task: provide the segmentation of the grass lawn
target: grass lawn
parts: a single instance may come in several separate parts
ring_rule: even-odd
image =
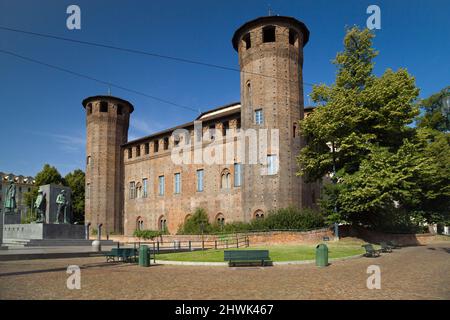
[[[232,250],[265,249],[269,250],[270,258],[276,262],[284,261],[307,260],[315,260],[315,251],[316,245],[303,244],[305,245],[283,245],[261,246],[257,246],[239,249],[228,249]],[[186,261],[197,262],[224,262],[223,258],[224,256],[223,249],[219,250],[211,250],[174,253],[169,253],[156,255],[156,260]],[[364,250],[361,246],[362,242],[356,241],[343,241],[341,242],[331,242],[327,243],[329,250],[329,259],[352,256],[364,253]]]

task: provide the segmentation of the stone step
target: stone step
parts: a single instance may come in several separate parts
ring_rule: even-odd
[[[21,247],[36,247],[57,246],[91,246],[94,240],[70,239],[4,239],[4,244],[8,246]],[[111,240],[101,240],[101,245],[106,246],[113,246],[118,244]]]

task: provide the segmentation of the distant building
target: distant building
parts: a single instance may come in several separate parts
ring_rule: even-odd
[[[25,193],[31,191],[31,190],[35,183],[34,178],[30,176],[26,177],[22,175],[16,175],[11,173],[7,174],[0,171],[0,210],[4,210],[4,201],[6,194],[7,188],[11,180],[15,182],[16,188],[16,193],[17,211],[21,217],[25,217],[30,209],[25,202]]]

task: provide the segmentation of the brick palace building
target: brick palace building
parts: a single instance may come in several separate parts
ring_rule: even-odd
[[[298,169],[296,158],[304,142],[298,133],[298,121],[305,116],[303,97],[303,48],[309,40],[309,31],[303,23],[292,17],[269,16],[255,19],[244,24],[233,35],[232,44],[238,55],[241,74],[241,102],[232,103],[203,113],[191,122],[128,142],[129,118],[135,107],[128,101],[113,96],[95,96],[86,98],[82,103],[86,111],[87,125],[86,168],[86,220],[95,228],[98,223],[102,223],[106,231],[131,235],[135,229],[167,230],[173,234],[197,207],[206,209],[211,222],[248,221],[255,218],[263,218],[269,210],[288,206],[313,207],[321,189],[318,184],[306,184],[296,173]],[[220,162],[195,161],[195,153],[209,152],[212,146],[228,144],[235,150],[240,133],[251,136],[248,132],[257,132],[258,137],[263,137],[261,129],[268,129],[268,147],[257,149],[260,162],[251,163],[247,160],[249,153],[258,143],[248,137],[240,140],[245,151]],[[181,148],[191,161],[176,163],[171,156]],[[277,130],[279,145],[270,143],[273,129]],[[173,132],[184,132],[178,135]]]

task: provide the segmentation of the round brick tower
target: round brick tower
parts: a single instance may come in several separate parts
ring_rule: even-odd
[[[121,151],[121,145],[127,142],[128,136],[129,118],[134,109],[131,103],[122,99],[110,96],[94,96],[83,99],[82,104],[86,111],[86,125],[87,129],[86,142],[86,183],[85,206],[85,221],[91,223],[91,229],[96,228],[99,223],[103,224],[102,232],[123,232],[123,182],[124,176],[123,155]]]
[[[246,144],[246,159],[243,168],[242,198],[243,218],[247,221],[271,209],[290,206],[303,207],[302,194],[303,185],[300,177],[295,175],[298,170],[296,158],[303,143],[298,134],[298,121],[303,118],[304,103],[303,98],[303,48],[309,40],[309,31],[305,24],[292,17],[276,16],[269,16],[255,19],[244,24],[235,33],[232,40],[233,47],[238,51],[241,74],[241,126],[243,130],[255,129],[261,138],[261,129],[267,129],[268,152],[258,149],[258,164],[248,164],[248,149],[255,146]],[[279,139],[279,148],[270,145],[271,137],[277,138],[274,129],[278,129]],[[273,164],[266,166],[260,164],[263,158]]]

